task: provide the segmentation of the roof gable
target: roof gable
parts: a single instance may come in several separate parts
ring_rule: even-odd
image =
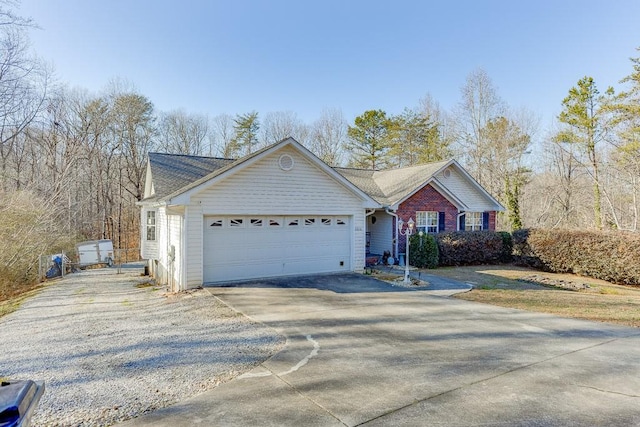
[[[487,192],[454,160],[450,159],[443,161],[395,169],[379,171],[343,168],[334,168],[340,173],[356,185],[366,191],[382,205],[396,208],[403,202],[421,189],[430,184],[440,193],[461,210],[504,210],[501,204]],[[445,178],[444,172],[446,169],[455,170],[454,178]]]
[[[333,179],[361,198],[368,207],[374,207],[379,204],[367,193],[339,174],[292,138],[288,138],[284,140],[261,149],[237,160],[212,158],[192,156],[164,155],[153,153],[156,164],[160,163],[162,167],[156,167],[160,172],[160,179],[162,183],[159,188],[156,173],[152,170],[156,191],[156,200],[162,200],[175,199],[174,203],[183,204],[192,195],[206,188],[217,181],[246,168],[268,155],[287,146],[293,147],[312,163],[322,170]],[[166,156],[163,163],[157,160],[162,156]],[[171,171],[175,167],[177,171]]]

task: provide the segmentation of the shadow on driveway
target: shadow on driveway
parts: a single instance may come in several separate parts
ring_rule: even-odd
[[[204,285],[208,287],[237,288],[271,288],[294,289],[308,289],[325,290],[343,294],[350,293],[368,293],[434,291],[465,291],[471,289],[470,285],[453,280],[425,274],[423,278],[430,284],[425,287],[415,287],[411,288],[391,284],[368,276],[355,273],[341,273],[339,274],[331,274],[300,276],[281,277],[239,282],[218,283]]]

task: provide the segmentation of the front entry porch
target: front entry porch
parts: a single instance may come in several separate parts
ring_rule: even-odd
[[[382,209],[378,209],[366,218],[366,265],[369,266],[383,263],[383,258],[386,252],[397,260],[397,254],[395,253],[394,234],[394,217]]]

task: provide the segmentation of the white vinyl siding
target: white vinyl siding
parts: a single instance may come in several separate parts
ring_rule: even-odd
[[[185,238],[184,247],[187,255],[184,260],[186,280],[186,287],[191,288],[199,286],[203,283],[203,274],[202,270],[203,260],[203,243],[202,239],[203,233],[203,220],[202,209],[200,204],[188,206],[185,211],[185,221],[184,228]]]
[[[182,238],[182,215],[167,215],[168,236],[168,240],[166,249],[167,253],[167,263],[166,267],[168,275],[167,284],[171,290],[176,291],[180,289],[183,282],[182,273]],[[174,259],[169,255],[173,254],[173,258]]]
[[[151,260],[157,260],[157,263],[152,263],[154,276],[159,284],[166,284],[168,279],[167,274],[166,248],[168,240],[167,231],[167,218],[165,208],[158,208],[156,211],[156,226],[157,238],[155,242],[149,242],[144,238],[142,239],[145,246],[145,253],[142,254],[143,258]],[[144,216],[146,219],[146,212]]]
[[[393,217],[385,212],[383,211],[376,211],[374,214],[368,217],[368,230],[370,233],[370,253],[379,255],[383,255],[385,251],[389,251],[392,255],[394,253],[393,236]],[[375,224],[373,221],[373,217],[375,217]]]
[[[446,178],[443,173],[437,175],[438,184],[442,185],[448,191],[456,196],[466,207],[469,211],[491,211],[496,210],[496,205],[488,198],[471,182],[462,175],[459,171],[454,168],[449,168],[450,174]]]
[[[141,239],[141,256],[143,259],[152,260],[158,259],[159,255],[159,240],[161,236],[158,229],[161,219],[156,209],[143,208],[141,211],[141,222],[142,226]],[[154,217],[155,239],[151,240],[147,239],[148,235],[147,224],[149,212],[154,212]]]

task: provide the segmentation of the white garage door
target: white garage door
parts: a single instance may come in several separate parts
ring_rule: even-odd
[[[231,217],[204,217],[204,282],[207,283],[265,277],[345,271],[351,270],[351,236],[350,217],[346,216],[235,216]]]

